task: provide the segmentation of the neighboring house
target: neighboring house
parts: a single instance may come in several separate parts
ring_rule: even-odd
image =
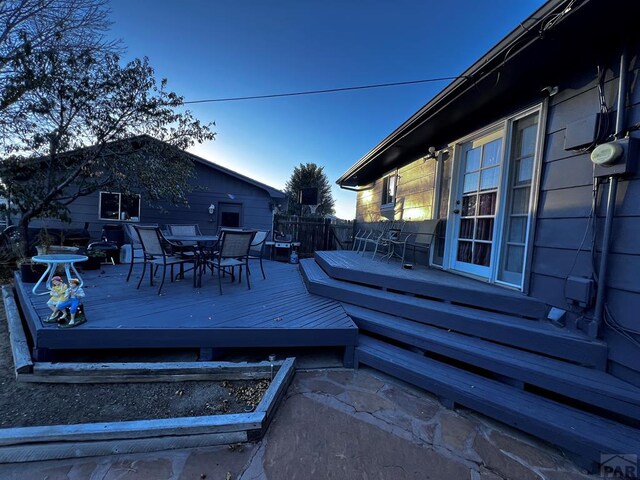
[[[131,196],[115,191],[101,191],[79,198],[69,205],[71,225],[50,219],[39,219],[32,221],[30,226],[36,228],[42,226],[68,228],[79,228],[88,222],[91,238],[99,238],[104,224],[117,225],[127,222],[146,224],[198,224],[204,234],[215,234],[219,226],[256,228],[254,229],[271,230],[275,209],[286,207],[286,195],[281,191],[192,154],[183,152],[193,162],[194,170],[193,190],[187,194],[188,206],[163,205],[159,207],[148,204],[143,193]]]
[[[550,0],[336,180],[341,187],[357,191],[357,222],[372,222],[383,218],[411,220],[442,219],[443,230],[430,261],[432,266],[521,292],[567,312],[566,328],[579,328],[592,336],[603,336],[609,346],[608,372],[640,386],[640,176],[637,142],[640,124],[640,30],[636,24],[637,2],[618,0]],[[610,184],[618,182],[606,276],[600,275],[604,296],[596,297]],[[618,142],[625,150],[615,167],[596,167],[590,157],[596,145],[627,138]],[[601,160],[608,152],[599,151]]]

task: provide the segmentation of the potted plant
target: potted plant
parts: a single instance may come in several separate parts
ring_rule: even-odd
[[[50,253],[49,250],[54,240],[52,236],[49,233],[46,228],[42,228],[39,232],[37,236],[37,242],[36,249],[38,255],[42,255]]]
[[[46,265],[39,263],[34,262],[29,258],[22,258],[17,261],[17,264],[20,271],[21,278],[24,283],[36,283],[45,272],[46,270]]]
[[[104,251],[95,249],[89,249],[86,251],[86,255],[89,259],[81,264],[81,265],[84,270],[96,270],[100,268],[102,262],[106,259],[106,254]]]

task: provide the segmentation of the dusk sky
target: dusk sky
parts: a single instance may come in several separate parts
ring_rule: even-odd
[[[284,93],[457,76],[543,4],[544,0],[398,0],[248,1],[182,0],[111,0],[113,37],[120,38],[127,49],[125,58],[148,56],[159,78],[168,78],[170,89],[184,96],[186,101]],[[354,218],[356,194],[338,189],[335,180],[450,82],[423,84],[294,97],[189,105],[190,110],[203,122],[216,121],[217,140],[192,149],[194,154],[282,190],[294,167],[300,163],[313,162],[323,167],[333,187],[337,215],[342,218]]]

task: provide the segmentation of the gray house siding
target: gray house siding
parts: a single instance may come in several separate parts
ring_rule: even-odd
[[[160,207],[149,205],[142,193],[140,224],[198,224],[204,234],[215,234],[220,224],[220,203],[226,203],[242,205],[241,226],[264,230],[271,230],[273,215],[271,205],[283,200],[273,199],[267,190],[219,170],[213,166],[209,167],[199,162],[194,162],[195,177],[192,183],[194,190],[187,194],[188,206],[161,205]],[[46,219],[33,220],[31,227],[38,228],[44,226],[52,228],[82,228],[85,223],[89,223],[89,231],[93,239],[99,239],[103,225],[125,223],[115,220],[99,219],[99,192],[79,198],[69,206],[72,222],[68,224],[56,220]],[[217,207],[212,222],[207,209],[212,203]]]
[[[568,309],[564,294],[565,280],[568,275],[590,277],[593,270],[590,250],[593,226],[589,223],[592,201],[592,165],[588,153],[579,153],[563,150],[566,125],[599,112],[598,94],[593,72],[584,72],[583,76],[574,78],[569,87],[562,90],[550,100],[549,107],[532,268],[531,295],[557,307]],[[640,248],[640,174],[637,170],[633,177],[621,181],[618,190],[612,245],[607,280],[607,304],[613,317],[620,325],[639,331],[640,326]],[[640,348],[605,325],[604,337],[609,347],[610,372],[640,385]],[[600,252],[608,185],[602,185],[598,199],[598,219],[596,229],[596,251]],[[632,88],[627,99],[627,125],[636,124],[640,118],[640,93],[637,88]],[[608,76],[604,90],[609,107],[616,105],[618,84],[617,77]],[[637,68],[629,76],[634,79],[639,73]],[[609,64],[616,65],[617,59],[613,56]],[[600,262],[598,254],[594,263]]]
[[[562,87],[557,94],[549,99],[545,129],[540,185],[530,270],[530,281],[528,295],[568,311],[569,323],[585,313],[590,318],[593,313],[568,304],[564,294],[567,276],[591,277],[593,272],[592,261],[590,252],[593,226],[590,222],[593,186],[593,166],[588,152],[565,151],[564,146],[566,126],[600,111],[594,63],[593,70],[574,72],[570,78],[553,80]],[[613,317],[622,327],[640,331],[640,217],[640,164],[634,175],[619,182],[612,245],[609,256],[609,267],[607,277],[607,306]],[[416,167],[427,168],[435,163],[419,159],[398,170],[401,177],[398,189],[395,218],[405,218],[403,198],[430,211],[434,196],[434,178],[429,171],[419,171]],[[640,348],[605,324],[603,335],[609,346],[609,369],[611,373],[640,386]],[[381,219],[380,205],[382,182],[379,178],[372,189],[358,193],[356,218],[360,223]],[[596,223],[596,257],[593,264],[599,265],[608,184],[600,186],[598,201],[598,219]],[[608,63],[617,71],[605,78],[604,91],[608,106],[615,108],[617,99],[618,77],[617,68],[618,52],[614,52]],[[640,121],[640,88],[631,88],[627,100],[626,125],[637,125]],[[634,71],[629,74],[629,78],[637,78],[640,73],[636,60]],[[443,190],[443,208],[447,205],[448,193]],[[486,118],[486,126],[500,118]],[[417,172],[417,178],[402,171]],[[525,106],[514,106],[514,112]],[[640,335],[631,335],[639,342]],[[640,131],[631,134],[640,137]],[[419,187],[410,189],[411,184]]]

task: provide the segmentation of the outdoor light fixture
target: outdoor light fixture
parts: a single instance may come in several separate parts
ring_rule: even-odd
[[[208,208],[208,212],[210,216],[209,221],[212,222],[213,222],[213,217],[215,213],[215,206],[212,202]]]
[[[432,146],[428,148],[428,153],[424,158],[425,163],[427,159],[437,159],[437,152],[435,147],[433,146]]]

